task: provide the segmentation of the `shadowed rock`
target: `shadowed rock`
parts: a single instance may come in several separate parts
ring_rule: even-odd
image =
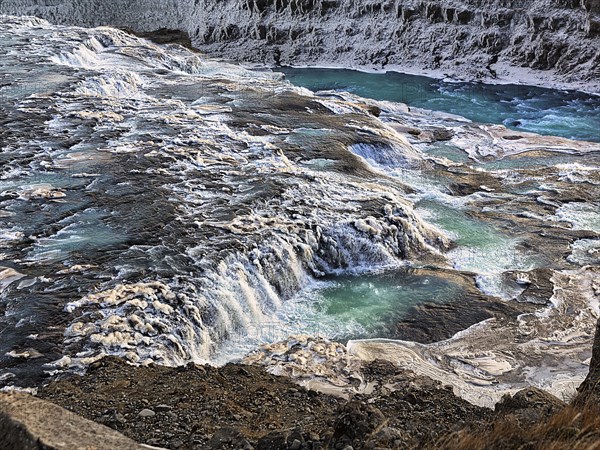
[[[505,395],[500,402],[496,404],[495,409],[500,416],[512,415],[522,424],[529,424],[533,425],[548,418],[563,409],[567,405],[563,401],[545,391],[535,387],[531,387],[517,392],[513,396]]]
[[[81,417],[54,404],[26,394],[14,393],[8,394],[0,393],[0,448],[15,450],[52,450],[56,449],[67,450],[71,449],[83,450],[87,449],[102,450],[132,450],[156,448],[138,444],[114,430]]]
[[[587,377],[578,389],[579,394],[573,404],[580,405],[597,401],[600,396],[600,319],[597,325],[594,343],[592,349],[592,357],[590,363],[590,369]]]

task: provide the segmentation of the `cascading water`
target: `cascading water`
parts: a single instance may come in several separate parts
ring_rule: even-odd
[[[442,374],[466,392],[488,382],[493,398],[518,384],[560,386],[562,376],[580,376],[587,367],[584,353],[572,350],[590,336],[598,313],[594,263],[597,255],[598,144],[537,135],[390,102],[366,100],[344,92],[312,93],[282,80],[282,76],[209,60],[176,45],[159,46],[116,30],[57,27],[38,19],[2,17],[0,133],[0,305],[2,385],[36,385],[48,372],[86,365],[106,354],[119,355],[132,362],[174,365],[192,361],[228,362],[261,344],[302,331],[345,339],[360,337],[393,337],[402,341],[351,341],[348,351],[387,358],[401,365],[410,360],[417,372]]]
[[[179,46],[163,48],[112,29],[90,30],[54,27],[44,21],[3,17],[3,61],[8,76],[2,92],[15,97],[3,106],[8,121],[3,153],[10,163],[3,167],[3,256],[13,272],[6,272],[3,292],[6,324],[13,332],[5,347],[32,348],[53,345],[54,351],[27,365],[14,364],[13,374],[50,362],[50,367],[83,366],[106,354],[115,354],[140,363],[154,361],[171,365],[216,359],[222,345],[261,323],[272,321],[284,303],[315,277],[339,272],[399,266],[404,260],[422,257],[442,258],[439,253],[447,244],[442,235],[419,219],[404,196],[404,186],[392,180],[378,186],[376,171],[348,150],[353,144],[372,142],[395,149],[396,155],[412,160],[419,154],[401,137],[365,111],[355,110],[351,124],[332,113],[311,94],[280,81],[278,74],[251,72],[240,67],[205,60]],[[26,331],[58,321],[66,327],[65,340],[44,341],[46,334],[29,336]],[[15,67],[35,68],[30,76],[40,84],[38,92],[21,92]],[[303,141],[299,134],[306,129],[323,131],[319,142]],[[323,158],[332,163],[326,172],[304,163]],[[22,332],[14,328],[18,323],[29,324]],[[19,66],[9,66],[18,52]],[[29,123],[29,129],[18,128],[17,123]],[[40,303],[46,313],[34,313]],[[40,207],[45,214],[32,213]]]

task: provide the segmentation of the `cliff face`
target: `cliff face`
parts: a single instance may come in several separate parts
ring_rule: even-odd
[[[592,357],[590,361],[590,369],[587,377],[578,389],[579,393],[578,397],[575,400],[575,404],[579,405],[583,405],[587,403],[598,403],[598,399],[600,399],[600,321],[599,319],[597,326],[592,352]]]
[[[534,70],[537,79],[593,86],[600,84],[600,0],[389,0],[385,1],[363,0],[147,0],[135,1],[119,0],[108,2],[97,0],[0,0],[0,13],[36,15],[55,22],[80,25],[111,25],[146,31],[167,28],[187,31],[195,46],[205,51],[234,60],[272,64],[330,64],[369,68],[399,66],[416,70],[431,70],[466,78],[513,78],[525,68]]]

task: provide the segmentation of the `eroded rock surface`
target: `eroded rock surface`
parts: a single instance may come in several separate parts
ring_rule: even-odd
[[[150,447],[139,444],[110,428],[83,418],[54,404],[26,394],[14,393],[10,394],[0,393],[0,448],[15,450],[111,450],[117,449],[126,450],[136,450],[147,449]]]
[[[239,0],[186,2],[179,0],[114,1],[108,6],[102,1],[61,0],[50,3],[39,0],[4,0],[0,5],[0,13],[36,15],[59,23],[81,25],[110,25],[147,32],[164,28],[186,31],[195,46],[207,52],[236,60],[272,64],[333,64],[374,68],[398,66],[433,70],[468,78],[501,78],[535,80],[539,83],[557,81],[597,90],[600,76],[600,11],[596,1],[563,0],[554,2],[543,0],[518,0],[485,2],[470,0],[447,0],[440,2],[409,0],[378,2],[370,0]]]

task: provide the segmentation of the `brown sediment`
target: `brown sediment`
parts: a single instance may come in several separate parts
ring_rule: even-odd
[[[156,366],[134,367],[117,358],[108,357],[92,365],[87,374],[53,382],[39,391],[40,397],[110,427],[139,442],[175,449],[341,449],[350,446],[356,449],[379,448],[402,449],[512,449],[517,448],[548,449],[593,449],[600,441],[600,422],[595,394],[598,381],[598,337],[595,342],[590,374],[574,402],[568,404],[539,389],[528,388],[502,398],[493,410],[472,405],[431,379],[401,369],[389,362],[378,360],[363,363],[354,374],[371,388],[346,399],[309,390],[295,384],[289,378],[271,375],[258,366],[230,364],[220,368],[192,365],[176,368]]]
[[[85,417],[107,425],[140,442],[167,448],[195,449],[200,448],[251,448],[278,449],[299,448],[308,449],[353,447],[358,449],[379,446],[403,448],[416,448],[446,433],[469,426],[491,416],[490,410],[472,405],[430,380],[399,369],[392,364],[381,361],[366,364],[361,370],[361,375],[377,384],[371,394],[357,395],[351,400],[307,390],[288,378],[268,374],[262,367],[231,364],[218,368],[208,366],[166,367],[134,367],[117,358],[105,358],[92,366],[86,375],[53,382],[39,391],[40,396]]]

